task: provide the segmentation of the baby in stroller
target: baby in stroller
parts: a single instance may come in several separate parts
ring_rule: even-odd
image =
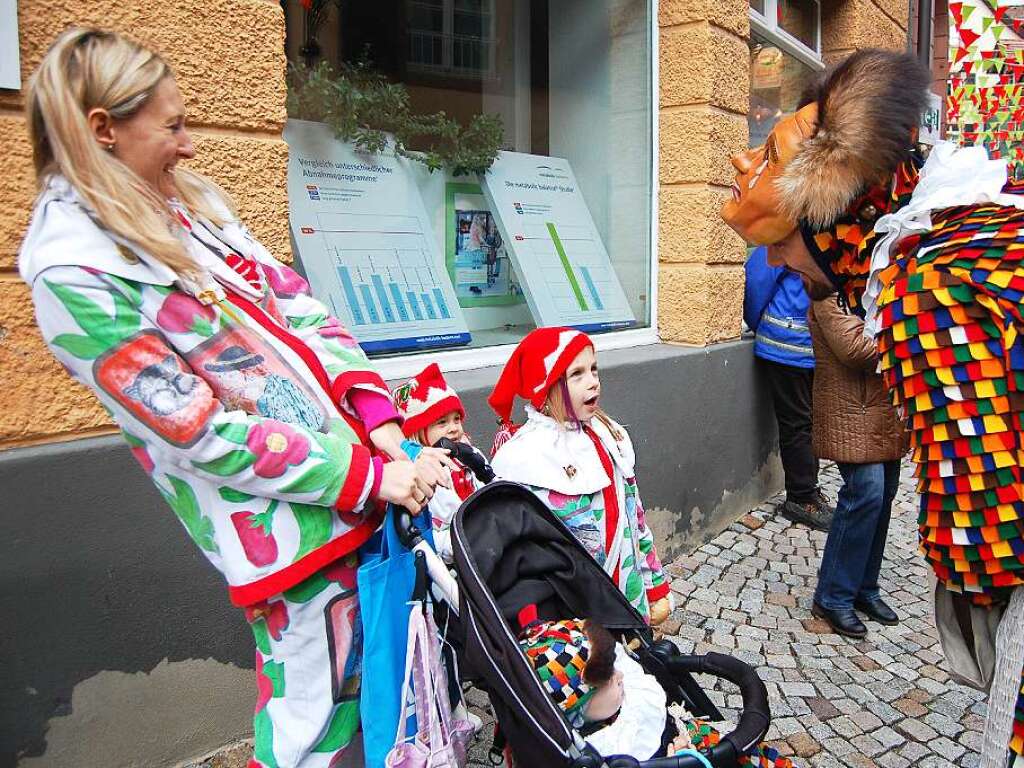
[[[637,662],[624,652],[608,630],[595,622],[572,619],[542,622],[536,619],[536,607],[528,606],[521,614],[520,620],[528,622],[519,636],[519,643],[546,691],[588,742],[603,754],[627,754],[643,759],[663,755],[675,729],[665,727],[669,720],[665,693],[654,677],[646,674]],[[679,749],[690,747],[689,739],[684,737],[671,744]]]
[[[546,691],[588,743],[602,754],[625,754],[641,760],[675,755],[696,749],[707,749],[717,736],[717,731],[692,717],[678,718],[667,709],[667,694],[654,676],[650,674],[616,641],[608,630],[591,620],[570,619],[542,622],[536,619],[536,607],[531,605],[520,612],[520,622],[527,622],[519,636],[519,643]],[[752,752],[737,763],[792,768],[789,760],[767,745],[759,744]]]
[[[789,762],[760,744],[771,722],[766,689],[754,670],[736,658],[715,653],[684,657],[670,640],[653,641],[650,625],[559,517],[526,486],[506,481],[493,481],[470,496],[457,511],[451,529],[456,580],[451,580],[434,552],[424,552],[432,579],[449,580],[443,599],[457,614],[448,637],[456,648],[463,678],[487,694],[500,728],[490,755],[497,764],[503,753],[513,764],[568,768],[708,768],[730,768],[756,760],[759,768],[790,768]],[[694,677],[698,673],[725,678],[738,686],[744,703],[733,731],[721,735],[705,722],[724,719]],[[679,704],[700,720],[685,718],[677,733],[665,707]],[[675,752],[687,744],[687,736],[701,755]],[[587,617],[587,624],[564,617]],[[594,666],[586,673],[594,646]]]

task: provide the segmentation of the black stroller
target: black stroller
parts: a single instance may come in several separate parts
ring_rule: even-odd
[[[683,703],[692,715],[716,722],[725,719],[691,675],[698,672],[727,679],[739,687],[744,705],[735,730],[723,736],[705,757],[717,768],[730,768],[764,738],[771,721],[765,686],[752,668],[732,657],[716,653],[683,656],[671,641],[652,642],[652,631],[605,572],[557,517],[526,487],[499,480],[479,489],[462,504],[452,525],[452,541],[457,581],[453,580],[441,560],[419,536],[408,515],[395,517],[400,534],[409,547],[424,554],[426,570],[456,616],[449,623],[448,639],[456,647],[462,676],[488,694],[501,731],[517,765],[550,768],[636,768],[700,768],[700,761],[692,756],[658,758],[642,761],[626,756],[600,756],[570,725],[542,687],[510,627],[516,627],[520,608],[535,603],[540,620],[580,616],[598,621],[623,643],[639,642],[636,657],[646,671],[654,675],[667,694],[668,703]]]

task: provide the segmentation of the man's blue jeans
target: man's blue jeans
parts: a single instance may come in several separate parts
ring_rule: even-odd
[[[879,598],[878,580],[891,514],[891,508],[899,483],[900,461],[866,464],[836,463],[845,483],[839,492],[835,514],[830,527],[820,568],[814,599],[822,607],[832,610],[852,608],[855,599],[870,600]]]

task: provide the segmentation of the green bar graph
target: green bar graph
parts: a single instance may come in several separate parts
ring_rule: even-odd
[[[551,222],[546,222],[546,227],[555,247],[573,292],[581,310],[587,311],[588,307],[583,294],[575,276],[565,251],[554,224]]]

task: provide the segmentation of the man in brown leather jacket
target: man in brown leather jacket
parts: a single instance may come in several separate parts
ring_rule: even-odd
[[[835,461],[844,480],[824,550],[812,611],[816,617],[825,619],[839,634],[862,638],[867,631],[854,609],[883,624],[895,625],[899,618],[880,596],[878,579],[891,513],[891,507],[899,482],[900,460],[908,448],[908,436],[891,403],[878,370],[876,343],[863,335],[864,320],[843,310],[835,295],[813,302],[808,316],[817,365],[813,389],[813,446],[818,457]]]

